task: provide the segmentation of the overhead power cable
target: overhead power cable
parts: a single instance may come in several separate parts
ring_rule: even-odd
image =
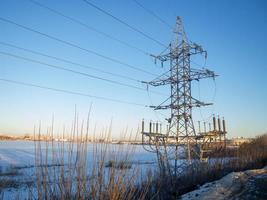
[[[27,0],[34,4],[47,10],[48,10],[53,13],[64,18],[73,22],[89,30],[97,33],[103,36],[112,40],[120,43],[132,49],[134,49],[146,55],[150,55],[149,53],[144,50],[143,50],[140,48],[130,44],[127,42],[121,40],[108,34],[93,27],[79,20],[69,16],[52,8],[37,1],[33,0]]]
[[[89,5],[94,8],[106,15],[110,17],[124,25],[134,31],[140,34],[150,40],[156,43],[161,46],[166,47],[166,45],[150,36],[137,28],[131,25],[119,18],[110,13],[99,7],[87,0],[82,0],[88,5]]]
[[[173,27],[168,23],[160,17],[154,13],[154,12],[147,8],[142,4],[136,0],[133,0],[136,4],[148,13],[154,17],[158,20],[163,24],[167,26],[168,28],[173,29]]]
[[[119,103],[132,105],[137,106],[148,107],[147,105],[131,102],[121,100],[117,99],[109,98],[101,96],[97,96],[89,94],[82,93],[68,90],[55,88],[45,86],[37,85],[35,84],[18,81],[7,79],[0,78],[0,81],[11,83],[19,85],[21,85],[38,88],[41,89],[49,90],[57,92],[69,94],[81,96],[93,98],[108,101],[115,102]]]
[[[45,37],[56,41],[64,44],[78,49],[94,55],[105,59],[110,61],[121,65],[138,71],[155,76],[155,74],[132,65],[126,63],[117,59],[110,57],[104,55],[89,49],[85,48],[73,43],[60,39],[50,35],[36,30],[31,28],[17,23],[8,19],[7,19],[0,17],[0,20],[7,23],[14,25],[28,31],[41,35]]]
[[[65,71],[83,76],[85,76],[91,78],[96,79],[114,84],[131,88],[144,91],[148,91],[146,89],[132,85],[124,83],[109,79],[104,78],[86,73],[74,70],[56,65],[51,64],[25,57],[9,53],[1,51],[0,50],[0,54],[23,60],[34,63],[40,64],[40,65],[49,67],[55,69]],[[153,91],[150,92],[161,95],[166,95],[159,92]]]
[[[6,46],[21,50],[37,55],[38,55],[49,58],[62,62],[77,66],[96,71],[113,76],[117,77],[122,78],[133,81],[140,83],[141,81],[128,76],[123,75],[106,71],[98,68],[83,64],[75,62],[61,58],[57,57],[42,53],[41,52],[28,49],[14,45],[9,43],[3,42],[0,41],[0,44]]]

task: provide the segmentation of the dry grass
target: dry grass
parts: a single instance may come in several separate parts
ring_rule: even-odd
[[[3,176],[7,176],[12,177],[16,176],[21,175],[21,174],[17,168],[13,167],[10,167],[4,170],[0,170],[0,178]]]
[[[140,172],[138,167],[131,165],[131,156],[134,152],[134,145],[117,145],[115,149],[110,149],[111,145],[104,143],[92,143],[93,147],[92,155],[88,155],[89,131],[89,115],[86,123],[83,122],[79,124],[76,113],[70,133],[70,135],[64,129],[61,136],[64,138],[69,135],[68,142],[55,142],[51,139],[44,142],[40,141],[42,131],[40,125],[35,131],[35,158],[36,172],[37,199],[93,199],[104,200],[109,199],[114,200],[145,199],[147,186],[141,190],[137,187],[140,182]],[[112,123],[109,127],[103,131],[100,137],[106,139],[110,138]],[[47,138],[54,138],[53,121],[51,126],[47,131]],[[94,130],[93,135],[96,135]],[[125,131],[125,136],[128,131]]]
[[[71,130],[69,132],[63,128],[62,133],[55,136],[58,138],[67,138],[69,142],[56,142],[52,140],[41,141],[42,133],[41,124],[35,130],[35,161],[36,181],[35,185],[36,193],[29,189],[29,199],[60,199],[64,200],[73,199],[114,200],[142,199],[146,200],[151,199],[159,200],[170,199],[177,199],[181,195],[195,189],[208,182],[216,180],[233,171],[238,171],[255,168],[261,168],[267,165],[267,134],[256,138],[250,143],[241,145],[233,158],[226,158],[222,156],[209,163],[203,163],[196,161],[182,169],[182,173],[174,177],[174,169],[169,160],[167,155],[163,155],[159,156],[160,166],[158,171],[149,171],[145,177],[141,177],[141,172],[137,165],[132,164],[132,156],[135,150],[135,145],[116,145],[116,147],[106,143],[92,143],[92,153],[88,154],[89,135],[95,142],[96,127],[91,134],[89,133],[90,125],[89,114],[86,122],[79,122],[77,114],[75,114]],[[16,183],[3,178],[0,182],[0,188],[12,187],[16,187]],[[112,124],[101,132],[100,138],[108,140],[110,137]],[[46,138],[55,138],[53,120],[51,125],[46,132]],[[129,132],[125,129],[124,136]],[[16,172],[11,170],[10,175]],[[139,132],[138,130],[135,137]]]
[[[19,186],[18,181],[13,179],[7,178],[1,178],[0,181],[0,191],[6,188],[17,188]]]
[[[243,144],[239,148],[235,153],[234,157],[230,158],[226,156],[220,156],[220,157],[210,161],[209,163],[198,162],[194,162],[183,169],[181,174],[175,177],[173,171],[164,170],[165,172],[160,171],[157,173],[155,172],[152,182],[149,189],[149,196],[156,194],[156,199],[177,199],[181,195],[191,191],[208,182],[214,181],[219,179],[229,173],[235,171],[244,171],[242,170],[261,168],[267,165],[267,134],[257,137],[250,143]]]

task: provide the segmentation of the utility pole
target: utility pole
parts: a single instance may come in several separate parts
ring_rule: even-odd
[[[151,81],[142,82],[155,87],[170,85],[170,95],[164,102],[157,106],[149,106],[155,110],[170,110],[170,117],[166,119],[167,121],[167,130],[163,133],[146,132],[143,127],[142,129],[143,143],[150,147],[150,151],[157,152],[164,152],[160,154],[166,157],[175,160],[175,175],[178,167],[178,161],[182,155],[190,164],[193,157],[198,159],[200,155],[197,146],[197,138],[198,136],[195,130],[192,115],[192,108],[197,107],[212,105],[211,103],[205,103],[198,100],[191,95],[191,85],[192,81],[199,81],[205,78],[214,78],[217,76],[214,72],[207,69],[195,69],[191,68],[191,57],[198,54],[204,55],[206,60],[207,53],[201,46],[188,40],[183,26],[182,19],[178,16],[176,20],[176,25],[174,30],[175,38],[169,45],[169,53],[155,56],[153,55],[156,61],[160,61],[161,63],[168,62],[170,66],[168,72]]]

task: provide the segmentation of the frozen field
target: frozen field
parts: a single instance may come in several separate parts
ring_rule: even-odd
[[[1,169],[12,166],[21,167],[33,166],[35,163],[35,149],[33,141],[0,141],[0,165]],[[129,159],[135,163],[142,164],[142,163],[146,164],[150,163],[151,164],[156,161],[156,155],[152,153],[148,152],[143,149],[142,145],[129,145],[107,144],[107,157],[117,154],[123,154],[121,155],[130,154],[129,149],[134,151],[131,154]],[[87,155],[88,165],[90,165],[93,155],[95,145],[89,142],[88,146]],[[61,148],[55,143],[55,144],[55,149]],[[43,142],[42,146],[45,150],[45,145]],[[67,151],[67,143],[65,146],[65,151]],[[51,157],[49,150],[48,157]],[[51,145],[47,148],[51,149]],[[74,149],[75,151],[75,146]]]
[[[0,180],[5,181],[7,180],[11,182],[6,186],[0,188],[1,197],[4,199],[15,199],[16,195],[27,198],[27,191],[28,185],[34,183],[36,180],[36,169],[37,169],[35,157],[35,143],[32,141],[0,141]],[[105,159],[105,164],[115,159],[120,160],[120,159],[124,160],[127,156],[127,162],[129,162],[131,166],[128,170],[130,171],[134,168],[139,168],[142,173],[146,173],[147,170],[152,169],[156,167],[156,155],[152,153],[145,151],[141,145],[125,145],[112,144],[102,145],[98,144],[97,147],[99,157],[101,153],[106,147]],[[68,165],[69,161],[68,155],[68,146],[66,142],[64,148],[64,153],[59,153],[60,149],[62,150],[62,143],[55,143],[54,146],[55,151],[52,151],[51,146],[46,147],[44,142],[42,145],[42,156],[45,160],[47,154],[47,162],[43,162],[50,168],[58,168],[63,165]],[[96,144],[89,143],[87,146],[87,170],[89,175],[95,162],[95,158]],[[74,143],[74,156],[76,152],[76,148]],[[75,163],[75,156],[72,162]]]

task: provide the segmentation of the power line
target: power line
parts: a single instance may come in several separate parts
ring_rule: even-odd
[[[104,78],[86,73],[70,69],[56,65],[50,64],[40,61],[13,54],[1,51],[0,50],[0,54],[12,57],[30,62],[36,63],[45,66],[47,66],[54,69],[65,71],[76,74],[84,76],[91,78],[96,79],[114,84],[127,87],[132,88],[139,90],[146,91],[146,89],[132,85],[124,83],[123,83],[109,79]],[[164,94],[154,91],[150,91],[156,94],[164,95]]]
[[[61,89],[54,88],[50,87],[42,86],[30,83],[23,82],[7,79],[0,78],[0,81],[11,83],[19,85],[21,85],[38,88],[42,89],[49,90],[57,92],[65,93],[69,94],[83,96],[98,99],[109,101],[126,104],[137,106],[147,107],[149,106],[137,103],[132,102],[124,101],[117,99],[109,98],[101,96],[97,96],[89,94],[86,94],[78,92]]]
[[[27,0],[34,4],[48,10],[53,13],[58,15],[73,22],[80,25],[89,30],[97,33],[103,36],[112,40],[120,43],[132,49],[134,49],[146,55],[150,55],[149,53],[144,50],[143,50],[140,48],[130,44],[127,42],[121,40],[106,33],[88,25],[89,24],[84,23],[79,20],[69,16],[65,14],[47,6],[41,3],[34,0]]]
[[[147,8],[139,2],[137,0],[133,0],[136,4],[147,12],[158,20],[169,28],[172,29],[174,28],[164,20],[154,13],[154,12]]]
[[[86,52],[97,56],[113,62],[121,65],[147,74],[155,76],[156,75],[150,72],[134,66],[123,62],[114,58],[109,57],[99,53],[92,50],[87,49],[78,45],[55,37],[42,32],[36,30],[23,25],[17,23],[13,21],[0,17],[0,20],[7,23],[14,25],[28,31],[41,35],[48,38],[59,42],[64,44],[78,49]]]
[[[161,46],[166,47],[166,45],[153,38],[137,28],[131,25],[119,18],[115,16],[101,8],[92,3],[87,0],[82,0],[86,3],[92,7],[98,10],[104,14],[110,17],[124,25],[134,31],[140,34],[150,40],[155,42],[156,43]]]
[[[59,61],[74,65],[88,69],[89,69],[103,73],[117,77],[123,78],[126,79],[140,83],[141,81],[128,76],[123,75],[114,73],[99,69],[98,68],[75,62],[61,58],[53,56],[36,51],[28,49],[14,45],[9,43],[3,42],[0,41],[0,44],[6,46],[21,50],[37,55],[40,55],[49,58]]]

